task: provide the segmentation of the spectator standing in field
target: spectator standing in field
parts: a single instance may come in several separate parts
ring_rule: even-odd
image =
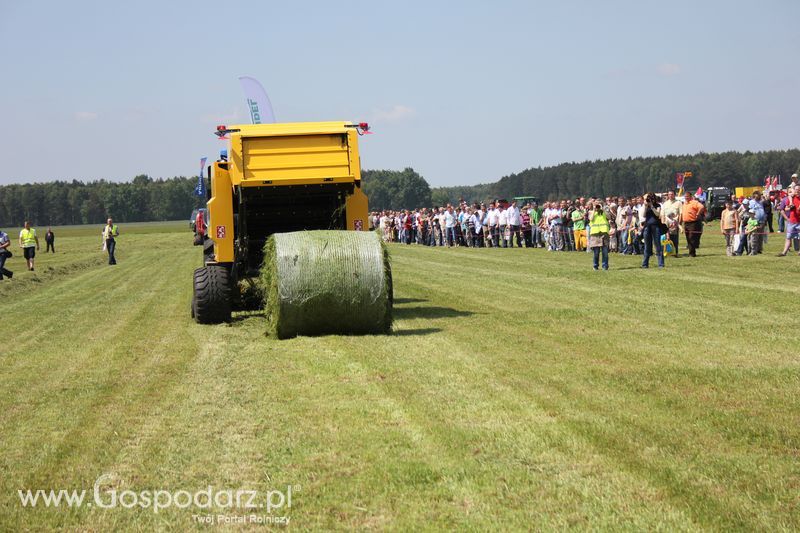
[[[490,238],[489,242],[491,247],[498,247],[499,243],[498,241],[499,237],[499,213],[494,203],[491,203],[486,216],[486,224],[488,228]]]
[[[590,234],[588,244],[593,253],[593,270],[597,271],[599,266],[599,260],[602,253],[602,266],[603,270],[608,270],[609,266],[608,259],[608,249],[610,225],[600,202],[596,202],[589,221],[590,227]]]
[[[781,214],[782,210],[785,206],[785,200],[787,196],[786,190],[777,192],[775,197],[774,204],[774,210],[777,211],[778,225],[778,233],[784,232],[785,228],[785,219]]]
[[[10,279],[13,277],[13,272],[4,267],[6,260],[10,257],[11,253],[9,249],[11,244],[8,234],[0,230],[0,280],[2,280],[4,276]]]
[[[748,233],[750,251],[750,255],[757,255],[761,253],[763,247],[765,231],[765,224],[766,216],[762,202],[760,192],[753,192],[753,198],[750,200],[749,207],[752,216],[756,222]]]
[[[390,218],[386,212],[384,211],[381,216],[379,222],[379,228],[382,233],[384,241],[391,242],[391,237]]]
[[[748,202],[742,201],[737,209],[738,221],[738,229],[739,243],[733,255],[740,256],[747,252],[749,253],[748,236],[746,232],[751,215],[749,214]]]
[[[620,252],[626,255],[630,255],[635,253],[634,237],[632,234],[635,230],[637,219],[636,211],[632,206],[628,205],[628,200],[622,197],[620,197],[619,202],[617,221],[617,230],[620,235],[620,241],[619,248]]]
[[[45,236],[46,248],[46,253],[50,252],[55,253],[54,246],[54,241],[55,237],[50,227],[48,227],[48,230]]]
[[[696,250],[699,246],[703,228],[703,220],[705,213],[705,206],[694,198],[691,193],[687,192],[685,196],[685,202],[681,211],[681,220],[686,237],[689,254],[690,257],[696,257]]]
[[[722,212],[720,218],[720,227],[721,231],[725,237],[726,243],[726,256],[734,256],[734,237],[739,226],[739,221],[738,212],[733,207],[732,203],[729,199],[725,204],[725,208]]]
[[[786,231],[785,236],[785,244],[782,252],[778,256],[786,256],[793,241],[795,245],[795,250],[797,250],[800,239],[800,195],[797,188],[790,188],[787,196],[785,205],[781,211],[780,216],[784,218]]]
[[[755,210],[751,208],[748,211],[750,217],[747,222],[745,230],[745,233],[750,251],[749,250],[749,255],[753,256],[760,252],[758,251],[758,244],[756,238],[756,236],[759,230],[759,222],[756,216]]]
[[[533,202],[529,211],[531,227],[531,235],[532,245],[535,247],[544,247],[542,224],[542,211],[537,202]]]
[[[455,231],[456,219],[452,206],[448,206],[447,210],[444,214],[445,226],[445,232],[446,236],[445,238],[446,246],[451,247],[455,246],[457,244]]]
[[[586,226],[585,221],[586,213],[581,205],[579,203],[571,213],[572,226],[574,235],[575,247],[575,251],[582,251],[586,250],[586,234],[585,230]]]
[[[502,204],[498,204],[497,210],[498,210],[498,230],[501,241],[501,245],[504,249],[508,247],[508,242],[510,235],[508,231],[508,213]]]
[[[678,257],[679,243],[679,223],[682,204],[677,198],[674,190],[669,190],[667,194],[667,199],[661,203],[661,213],[662,223],[668,228],[668,235],[674,246],[675,250],[675,257]]]
[[[606,213],[610,226],[609,252],[618,252],[618,247],[619,239],[618,239],[616,222],[618,211],[618,206],[611,197],[607,198],[605,207]],[[587,224],[587,243],[588,241],[588,236],[590,229],[588,222]],[[591,211],[590,206],[587,205],[587,218],[590,211]]]
[[[27,267],[29,271],[34,271],[34,260],[36,251],[40,249],[40,246],[37,234],[35,229],[31,228],[29,221],[25,221],[24,226],[19,235],[19,242],[20,246],[23,250],[23,254],[27,263]]]
[[[477,209],[471,216],[469,220],[471,229],[472,231],[473,247],[478,248],[483,246],[483,234],[482,213],[480,209]]]
[[[773,222],[773,199],[768,196],[764,196],[761,202],[765,215],[765,222],[768,229],[769,233],[774,233]]]
[[[553,251],[562,251],[565,249],[565,245],[563,231],[563,226],[562,211],[557,202],[551,202],[548,217],[548,223],[550,231],[550,249]]]
[[[115,252],[115,247],[116,243],[115,239],[119,234],[117,225],[113,224],[113,220],[109,218],[106,225],[103,230],[103,239],[109,258],[109,265],[116,265]]]
[[[659,268],[664,268],[664,255],[661,240],[661,207],[655,194],[650,192],[645,195],[644,201],[643,220],[644,254],[641,268],[649,268],[649,260],[653,253],[653,247],[655,247]]]
[[[527,205],[520,210],[520,227],[525,245],[526,249],[532,247],[532,229],[530,219],[531,221],[529,212],[530,210],[528,205]]]
[[[509,246],[513,248],[513,243],[515,238],[519,248],[523,247],[521,236],[521,227],[522,223],[520,210],[517,205],[517,201],[513,201],[507,211],[507,219],[510,230],[511,236],[509,240]]]

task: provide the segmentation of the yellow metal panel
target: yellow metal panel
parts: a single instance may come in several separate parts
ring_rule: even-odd
[[[348,149],[345,134],[325,135],[277,136],[270,137],[248,138],[242,140],[243,166],[244,170],[243,175],[244,180],[289,180],[309,178],[343,177],[351,175],[350,170]]]
[[[215,260],[219,263],[228,263],[234,261],[234,243],[233,208],[233,190],[228,170],[221,167],[219,162],[215,162],[212,180],[212,197],[207,204],[209,212],[208,234],[215,244]]]
[[[229,172],[232,185],[238,186],[241,182],[243,177],[242,144],[242,139],[240,135],[232,135],[229,153]]]
[[[303,184],[309,179],[339,178],[348,177],[350,182],[360,180],[356,129],[347,122],[315,122],[311,123],[290,123],[228,126],[232,130],[239,130],[231,133],[230,170],[232,185],[240,185],[250,180],[279,182],[284,181],[288,184]]]
[[[355,128],[348,128],[348,140],[349,156],[350,172],[358,183],[361,179],[360,168],[360,156],[358,146],[358,133]]]
[[[355,187],[353,194],[348,196],[346,200],[346,220],[348,230],[357,230],[368,231],[369,227],[368,220],[368,201],[367,197],[362,191],[360,187]]]
[[[250,180],[241,182],[241,186],[246,188],[255,187],[274,187],[292,185],[313,185],[333,183],[353,183],[353,176],[345,176],[347,177],[331,178],[319,178],[297,179],[292,179],[290,182],[284,179],[272,180]]]

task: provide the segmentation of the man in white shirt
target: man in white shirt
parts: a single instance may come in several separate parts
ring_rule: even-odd
[[[676,198],[676,194],[674,190],[669,190],[667,199],[662,202],[661,211],[661,220],[668,228],[668,235],[674,246],[676,252],[675,256],[678,256],[677,251],[679,248],[679,228],[681,208],[683,204]]]
[[[445,208],[440,206],[438,213],[437,218],[439,222],[439,233],[438,237],[441,246],[445,246],[447,241],[446,223],[445,212]]]
[[[550,232],[550,249],[553,251],[562,251],[564,247],[563,230],[562,211],[557,202],[551,202],[551,207],[549,211],[547,219]]]
[[[502,242],[502,247],[505,248],[507,247],[507,239],[506,230],[508,225],[507,214],[507,210],[500,204],[497,209],[498,209],[498,234]]]
[[[488,226],[490,237],[490,241],[489,243],[490,247],[498,247],[499,227],[498,229],[499,212],[496,208],[493,202],[489,207],[486,217],[486,225]]]
[[[511,236],[509,240],[509,245],[513,248],[513,239],[516,238],[518,248],[519,247],[523,247],[520,228],[521,224],[521,214],[516,201],[513,201],[507,210],[508,225],[510,226]]]
[[[470,223],[472,227],[473,234],[470,236],[473,240],[473,247],[483,247],[483,236],[482,213],[480,210],[476,210],[470,217]]]
[[[445,242],[448,247],[454,246],[456,238],[455,237],[455,225],[456,219],[452,206],[448,206],[447,210],[445,211],[443,216],[444,220],[445,234]]]

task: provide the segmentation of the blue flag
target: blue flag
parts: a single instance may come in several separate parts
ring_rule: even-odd
[[[200,167],[200,172],[198,176],[198,180],[197,184],[195,188],[195,194],[200,197],[206,197],[206,188],[204,179],[203,175],[206,163],[207,157],[202,157]]]

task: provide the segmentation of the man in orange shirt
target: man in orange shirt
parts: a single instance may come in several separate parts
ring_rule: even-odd
[[[699,246],[703,227],[703,221],[706,209],[704,205],[692,197],[691,193],[687,192],[685,195],[685,202],[681,210],[681,221],[686,238],[690,258],[691,257],[696,257],[696,250]]]

